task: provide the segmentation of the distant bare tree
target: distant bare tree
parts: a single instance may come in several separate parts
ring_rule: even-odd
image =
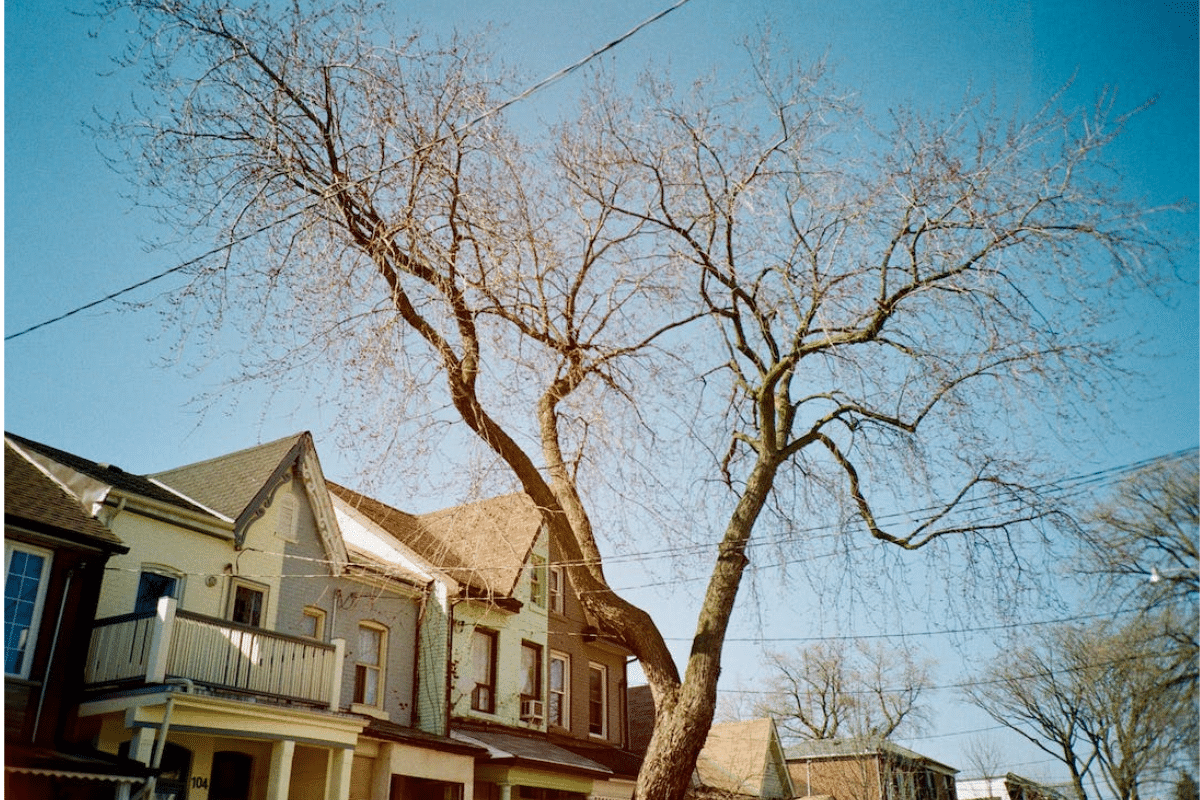
[[[1056,107],[1012,119],[973,99],[945,114],[907,108],[873,125],[818,70],[765,51],[750,50],[746,77],[676,90],[658,74],[627,95],[600,82],[558,132],[507,124],[501,103],[513,93],[501,70],[469,40],[437,41],[393,28],[368,4],[258,4],[216,0],[103,0],[107,14],[135,16],[129,60],[146,79],[148,108],[113,120],[113,137],[171,229],[215,242],[214,256],[194,262],[188,287],[172,299],[183,331],[225,351],[233,328],[246,378],[278,386],[297,375],[339,408],[346,441],[375,440],[400,469],[424,453],[451,459],[465,440],[478,443],[472,457],[439,471],[467,485],[497,471],[537,504],[574,587],[602,631],[637,655],[655,695],[656,724],[636,790],[641,800],[677,800],[686,789],[714,712],[724,642],[761,516],[784,534],[789,552],[812,544],[811,524],[826,526],[845,553],[871,552],[857,541],[936,551],[976,571],[981,588],[1021,573],[1020,540],[1052,511],[1037,488],[1043,443],[1032,426],[996,424],[1028,413],[1079,416],[1115,373],[1128,340],[1107,335],[1123,292],[1171,263],[1138,206],[1123,201],[1101,154],[1125,122],[1106,99],[1082,115]],[[633,528],[643,541],[685,530],[707,549],[711,569],[686,663],[677,664],[652,618],[609,587],[600,552],[628,508],[644,511]],[[926,509],[907,521],[883,515],[894,507]]]
[[[1125,478],[1108,499],[1082,514],[1081,535],[1086,555],[1080,571],[1099,580],[1098,595],[1118,598],[1122,606],[1140,609],[1152,616],[1166,607],[1175,610],[1169,619],[1176,623],[1167,633],[1179,649],[1180,659],[1192,663],[1189,679],[1197,680],[1195,661],[1200,652],[1197,612],[1200,601],[1200,461],[1195,450],[1155,463]]]
[[[1139,800],[1141,787],[1147,780],[1156,780],[1173,767],[1192,765],[1197,745],[1196,691],[1194,683],[1179,680],[1181,665],[1169,654],[1162,653],[1160,631],[1140,620],[1121,628],[1108,621],[1085,627],[1068,626],[1052,629],[1039,642],[1006,650],[967,692],[969,699],[999,722],[1066,765],[1077,800],[1087,800],[1089,785],[1104,787],[1096,796],[1110,796],[1120,800]]]
[[[1002,775],[1005,765],[1002,750],[994,739],[978,736],[974,736],[969,739],[965,749],[965,757],[973,775],[982,778],[990,778]]]
[[[770,674],[766,697],[757,701],[753,709],[754,716],[770,716],[775,718],[782,734],[797,739],[833,739],[851,737],[888,737],[898,731],[917,733],[928,712],[921,704],[921,695],[930,683],[930,663],[916,660],[904,649],[859,641],[852,644],[842,639],[809,645],[789,653],[770,653],[767,658]]]

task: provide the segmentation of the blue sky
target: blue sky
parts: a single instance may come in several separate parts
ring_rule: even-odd
[[[995,93],[1000,107],[1033,108],[1073,78],[1067,101],[1086,105],[1105,87],[1117,89],[1119,108],[1132,108],[1155,96],[1157,104],[1135,118],[1113,152],[1127,191],[1156,205],[1197,197],[1197,21],[1196,2],[1068,1],[935,2],[779,0],[691,0],[605,56],[612,70],[633,74],[652,55],[680,78],[710,69],[721,75],[737,39],[753,33],[764,18],[800,57],[827,57],[840,83],[856,91],[869,109],[880,113],[902,104],[953,105],[969,90]],[[93,21],[71,12],[88,6],[45,0],[5,4],[5,124],[4,329],[7,336],[149,277],[201,250],[197,244],[148,253],[143,241],[174,239],[127,199],[131,188],[108,168],[86,126],[94,111],[126,102],[133,76],[112,71],[108,60],[122,44],[119,25],[90,37]],[[7,342],[4,349],[4,428],[82,455],[143,473],[163,469],[308,429],[315,433],[325,470],[334,479],[351,482],[355,468],[321,440],[334,421],[312,398],[249,392],[232,408],[223,406],[200,416],[192,399],[215,386],[234,361],[220,358],[203,372],[174,361],[159,321],[169,278],[124,297],[145,306],[136,309],[109,303]],[[1195,445],[1198,427],[1196,251],[1184,252],[1185,284],[1168,303],[1147,301],[1132,306],[1116,324],[1153,339],[1158,358],[1143,364],[1149,380],[1129,389],[1137,403],[1122,432],[1079,458],[1077,474],[1117,466]],[[671,3],[667,0],[511,0],[507,2],[411,0],[396,10],[434,33],[492,22],[498,49],[533,82],[577,60]],[[960,732],[991,724],[956,707],[939,718],[930,738],[909,744],[951,764],[965,767]],[[582,79],[577,73],[522,103],[518,112],[530,121],[553,117]],[[727,686],[753,681],[759,652],[754,645],[731,644]],[[813,635],[772,610],[800,600],[785,596],[765,600],[761,626],[768,635]],[[661,614],[668,635],[685,636],[693,616]],[[640,590],[638,600],[667,607],[664,591]],[[1195,238],[1195,211],[1179,219],[1180,229]],[[438,498],[414,498],[412,507],[437,506]],[[1051,766],[1040,764],[1014,770],[1034,775]],[[1012,743],[1014,763],[1029,754]],[[741,623],[754,622],[748,605]]]

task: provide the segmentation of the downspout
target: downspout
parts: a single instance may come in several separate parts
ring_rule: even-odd
[[[48,686],[50,680],[63,618],[75,569],[71,569],[67,571],[59,609],[52,638],[48,660],[39,696],[31,737],[31,742],[36,742]],[[81,564],[80,569],[85,565]]]
[[[160,728],[151,761],[150,768],[156,772],[160,767],[169,730],[176,692],[172,691],[168,695]],[[152,774],[138,796],[140,798],[154,798],[157,779],[157,774]],[[193,681],[187,678],[168,678],[163,683],[168,684],[183,685],[185,693],[192,694],[195,687]]]

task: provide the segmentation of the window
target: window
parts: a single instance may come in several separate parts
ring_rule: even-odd
[[[495,713],[495,688],[496,666],[497,634],[493,631],[476,628],[473,634],[471,645],[471,667],[474,684],[471,696],[471,709],[487,713]]]
[[[326,614],[324,610],[313,606],[308,606],[303,609],[303,624],[301,635],[318,640],[323,640],[324,636],[324,627]]]
[[[560,653],[552,652],[550,656],[549,668],[549,702],[548,717],[550,724],[562,727],[569,728],[569,709],[570,679],[569,656]]]
[[[5,674],[28,677],[44,602],[52,553],[38,548],[6,543],[5,632]]]
[[[354,703],[377,707],[381,705],[383,678],[383,667],[386,650],[386,628],[373,623],[364,622],[359,624],[355,672]]]
[[[266,588],[234,577],[231,590],[230,620],[240,624],[257,627],[261,627],[263,623],[266,597]]]
[[[606,721],[607,669],[602,665],[591,663],[589,667],[589,691],[588,695],[589,711],[589,734],[602,737],[606,735]]]
[[[157,608],[158,600],[163,597],[172,597],[178,599],[181,593],[181,580],[179,575],[169,568],[160,566],[152,567],[143,566],[139,581],[137,596],[135,602],[135,613],[153,613]]]
[[[545,560],[539,556],[533,555],[530,562],[530,598],[532,603],[539,607],[544,607],[546,602],[545,571]]]
[[[558,613],[564,613],[564,575],[561,567],[550,567],[548,571],[549,597],[549,606],[551,611]]]
[[[521,699],[542,700],[542,647],[536,644],[523,641],[521,653],[521,668],[522,672]]]
[[[275,518],[275,533],[278,537],[291,542],[297,541],[296,526],[296,504],[295,499],[291,492],[290,486],[281,487],[278,497],[278,506]]]

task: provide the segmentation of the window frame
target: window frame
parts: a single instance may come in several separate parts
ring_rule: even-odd
[[[20,542],[6,540],[5,565],[6,581],[4,625],[5,629],[5,676],[28,680],[36,652],[36,648],[49,587],[54,551]],[[21,662],[16,671],[8,672],[8,642],[10,634],[10,623],[15,623],[8,612],[8,583],[14,553],[19,551],[24,554],[43,558],[28,626],[24,628],[24,643],[21,650]]]
[[[358,637],[355,643],[354,680],[353,684],[352,701],[355,706],[378,709],[382,709],[385,692],[386,669],[389,628],[373,620],[360,620],[357,627]],[[364,629],[378,635],[377,662],[369,662],[362,660],[362,636]],[[374,688],[375,695],[374,702],[368,701],[366,690],[367,686],[365,682],[360,682],[360,675],[365,676],[373,675],[375,679]]]
[[[530,599],[532,604],[544,609],[547,605],[546,560],[539,555],[530,555]]]
[[[600,738],[607,738],[608,732],[608,669],[606,665],[595,662],[589,662],[588,701],[588,728],[589,736]],[[596,730],[597,724],[593,713],[597,703],[593,695],[593,678],[598,673],[600,677],[599,685],[600,689],[599,707],[600,711],[599,730]]]
[[[473,711],[491,714],[496,714],[496,696],[498,663],[499,635],[497,631],[477,626],[472,632],[470,652],[471,678],[473,685],[470,695],[470,706]],[[487,640],[488,658],[486,681],[482,684],[479,680],[476,658],[476,641],[482,638]],[[486,702],[481,702],[482,690],[486,690]]]
[[[571,660],[569,654],[551,650],[547,675],[547,720],[549,724],[568,729],[571,727],[570,707],[571,677]],[[562,664],[562,685],[556,693],[554,686],[554,665],[556,661]]]
[[[154,563],[142,563],[138,579],[138,587],[135,593],[133,608],[134,613],[143,613],[156,610],[158,600],[163,596],[170,596],[178,602],[183,596],[185,573],[169,565]],[[153,603],[139,610],[139,602],[141,598],[141,589],[143,577],[148,574],[172,579],[173,583],[171,593],[154,598]]]
[[[535,642],[523,640],[521,644],[521,690],[519,694],[521,700],[543,701],[544,697],[544,650],[543,646]],[[528,684],[529,677],[525,660],[527,652],[533,655],[533,687],[536,693],[530,694],[524,691]]]
[[[269,586],[262,584],[237,576],[232,576],[230,583],[226,618],[231,622],[251,627],[262,628],[266,627],[269,592]],[[240,588],[259,593],[261,597],[258,622],[246,622],[235,619],[235,614],[237,610],[237,593]]]
[[[554,613],[565,614],[565,585],[566,577],[562,567],[551,565],[547,570],[548,610]]]
[[[324,609],[314,606],[305,606],[302,610],[302,619],[313,621],[312,628],[314,632],[310,634],[306,632],[301,634],[303,637],[313,639],[317,641],[324,641],[325,625],[327,615]]]

